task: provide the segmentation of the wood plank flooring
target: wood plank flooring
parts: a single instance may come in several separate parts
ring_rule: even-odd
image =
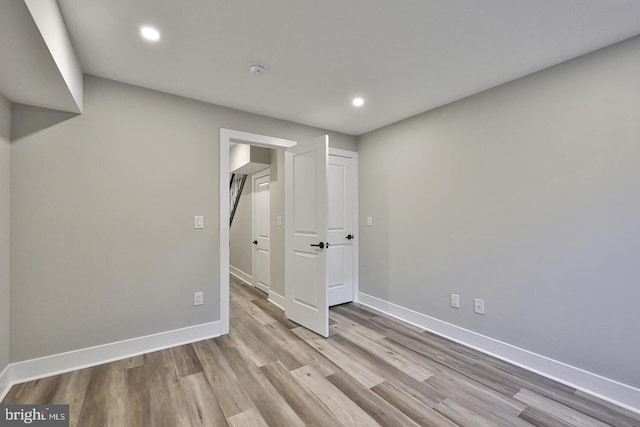
[[[83,427],[102,426],[234,426],[456,426],[640,426],[640,415],[617,407],[552,381],[355,304],[342,305],[331,309],[331,335],[326,340],[286,319],[282,311],[268,302],[262,292],[231,279],[231,331],[229,335],[17,385],[10,390],[3,403],[70,403],[71,425]]]

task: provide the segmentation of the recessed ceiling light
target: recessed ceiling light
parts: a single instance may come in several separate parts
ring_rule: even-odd
[[[156,42],[160,40],[161,36],[160,31],[156,28],[152,26],[146,25],[144,25],[140,27],[140,33],[141,37],[147,41],[152,42]]]
[[[363,106],[365,102],[363,98],[361,97],[357,97],[352,100],[352,102],[353,106],[358,107],[359,107]]]

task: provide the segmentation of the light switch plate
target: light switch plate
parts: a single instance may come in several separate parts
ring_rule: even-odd
[[[278,226],[282,226],[282,216],[277,216],[277,224]]]
[[[201,290],[201,292],[195,292],[194,295],[194,306],[204,305],[203,304],[203,300],[204,294]]]
[[[194,228],[197,229],[204,229],[204,225],[203,216],[195,216],[194,219]]]
[[[373,217],[369,216],[367,218],[367,226],[372,226],[372,218]]]
[[[451,307],[459,309],[460,307],[460,296],[457,294],[451,293],[451,303],[450,301]]]
[[[484,300],[482,299],[475,298],[474,301],[474,309],[475,313],[483,315],[485,314],[485,309]]]

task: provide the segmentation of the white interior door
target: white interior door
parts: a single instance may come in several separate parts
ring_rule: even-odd
[[[325,245],[327,241],[327,177],[328,155],[328,137],[326,135],[288,149],[285,155],[285,175],[287,206],[286,235],[286,298],[285,311],[287,318],[325,337],[328,337],[328,292],[326,279],[327,269],[327,251]]]
[[[354,206],[356,202],[354,195],[355,172],[354,159],[352,155],[335,154],[341,150],[331,150],[329,155],[328,170],[328,238],[330,246],[327,250],[327,262],[328,266],[327,275],[328,296],[329,306],[350,302],[354,300],[354,281],[355,259],[354,255],[355,229]]]
[[[270,177],[269,170],[255,173],[252,177],[253,203],[253,267],[254,285],[265,292],[269,292],[270,282]]]

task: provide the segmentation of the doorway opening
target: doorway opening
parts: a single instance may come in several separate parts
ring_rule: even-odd
[[[229,193],[230,155],[229,150],[232,143],[246,144],[259,147],[275,149],[286,149],[297,145],[296,141],[222,128],[220,132],[219,163],[219,255],[220,263],[219,267],[220,299],[220,334],[229,334],[229,291],[230,231],[229,216],[230,208]]]
[[[221,128],[219,161],[220,183],[219,194],[220,278],[220,334],[229,334],[229,275],[230,271],[229,174],[237,165],[232,169],[229,148],[233,144],[279,150],[277,162],[269,161],[271,177],[261,180],[259,175],[247,181],[247,187],[257,192],[263,187],[268,187],[270,192],[274,174],[278,176],[280,195],[275,210],[271,206],[269,219],[265,220],[270,226],[268,252],[257,237],[256,232],[260,227],[252,222],[251,240],[245,239],[252,249],[247,252],[253,254],[252,276],[261,269],[264,279],[257,286],[253,277],[243,281],[268,292],[270,301],[284,309],[288,318],[324,336],[328,336],[328,306],[357,300],[358,289],[357,210],[357,153],[329,147],[327,135],[300,143],[295,141]],[[275,264],[265,258],[267,251],[270,256],[283,256],[284,270],[278,274],[268,269]],[[326,312],[318,321],[323,327],[315,327],[314,312]],[[283,247],[275,247],[275,234],[281,235]],[[270,288],[277,282],[285,287],[278,293]],[[307,239],[299,248],[292,244],[299,238]],[[310,266],[312,259],[321,260]],[[317,224],[318,218],[322,218],[322,225]],[[275,266],[281,265],[276,259]],[[318,238],[325,241],[318,243]]]

